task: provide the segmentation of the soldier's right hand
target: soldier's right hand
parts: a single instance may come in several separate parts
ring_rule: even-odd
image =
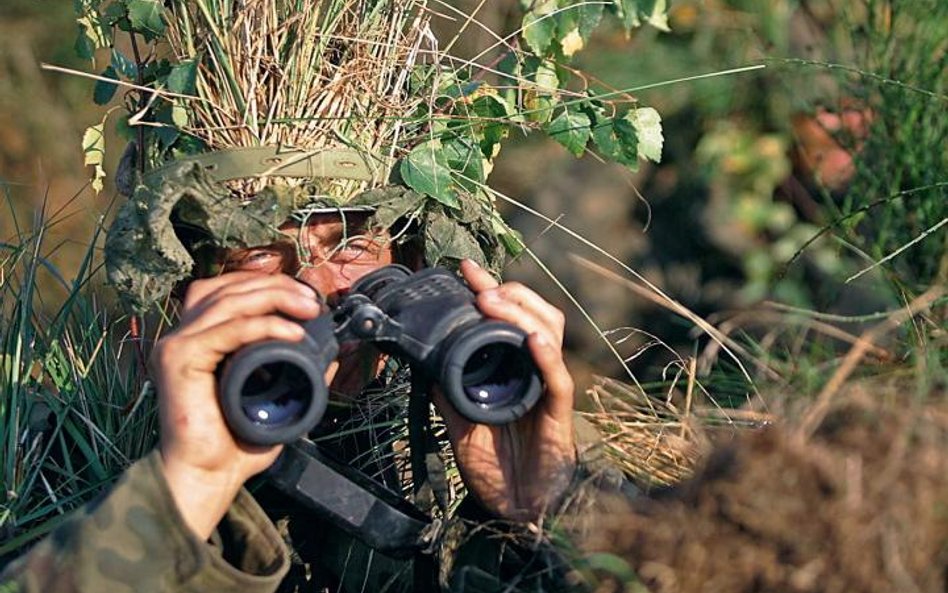
[[[236,441],[227,428],[217,400],[215,370],[225,356],[248,344],[269,339],[300,341],[304,335],[302,327],[280,315],[303,320],[315,318],[322,310],[311,288],[284,274],[271,275],[252,272],[232,272],[213,278],[192,282],[185,296],[180,326],[157,342],[150,362],[158,393],[161,431],[160,448],[164,473],[176,503],[189,527],[200,537],[207,539],[226,512],[244,482],[273,463],[281,447],[253,447]]]

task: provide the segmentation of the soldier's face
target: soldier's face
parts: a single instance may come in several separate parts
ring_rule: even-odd
[[[346,293],[356,280],[379,268],[392,263],[393,258],[389,234],[366,228],[367,213],[356,213],[343,216],[336,214],[317,214],[309,218],[305,224],[287,223],[280,228],[287,236],[287,241],[257,248],[229,251],[223,263],[224,271],[257,271],[270,274],[283,273],[293,275],[330,299]]]
[[[346,293],[355,281],[373,271],[394,262],[390,238],[387,232],[379,232],[366,228],[367,213],[342,216],[335,214],[321,214],[310,217],[305,224],[287,223],[280,229],[288,236],[286,241],[260,247],[228,251],[223,262],[223,271],[253,271],[270,274],[285,273],[296,277],[318,291],[330,301]],[[335,395],[355,398],[369,381],[375,378],[382,365],[378,352],[366,344],[351,343],[343,345],[337,360],[330,367],[326,379]]]

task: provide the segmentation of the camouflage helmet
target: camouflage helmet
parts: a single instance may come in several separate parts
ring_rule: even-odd
[[[389,183],[345,197],[317,193],[307,184],[292,186],[270,183],[250,199],[241,199],[224,184],[230,180],[252,178],[292,178],[305,179],[338,178],[367,181],[372,178],[371,165],[359,152],[347,149],[328,149],[317,151],[288,150],[277,147],[252,147],[217,151],[178,159],[140,176],[129,170],[133,159],[123,158],[117,178],[120,192],[130,196],[106,234],[105,261],[109,281],[135,310],[143,311],[166,298],[175,284],[194,276],[197,252],[266,245],[285,237],[278,230],[282,223],[295,218],[299,223],[316,214],[358,212],[368,213],[372,228],[389,229],[399,221],[415,221],[414,234],[400,233],[399,241],[422,239],[427,263],[452,266],[467,257],[498,273],[505,254],[490,225],[477,207],[462,208],[458,213],[449,213],[435,201],[400,184]],[[135,153],[134,143],[126,150],[126,155]]]

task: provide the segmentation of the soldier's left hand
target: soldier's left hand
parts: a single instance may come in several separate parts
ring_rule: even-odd
[[[573,435],[572,412],[574,401],[574,383],[563,359],[562,349],[565,321],[563,313],[524,285],[514,282],[500,284],[487,272],[468,259],[461,263],[461,273],[477,297],[477,306],[485,316],[513,324],[528,333],[528,345],[546,386],[545,392],[536,406],[521,419],[508,425],[496,426],[472,423],[456,412],[436,390],[435,401],[446,422],[449,435],[462,476],[468,488],[488,510],[502,517],[520,520],[533,520],[561,497],[571,479],[576,466],[576,455]]]

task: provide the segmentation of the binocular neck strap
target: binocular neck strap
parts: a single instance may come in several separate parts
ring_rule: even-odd
[[[445,467],[439,452],[438,442],[432,432],[430,422],[430,401],[428,394],[432,383],[420,368],[413,366],[411,370],[411,388],[408,419],[410,459],[412,475],[414,504],[428,516],[432,516],[436,504],[440,512],[442,527],[447,519],[448,489]],[[440,528],[432,538],[427,549],[414,557],[413,566],[414,592],[440,591],[439,572],[436,562],[437,551],[440,547]]]
[[[449,491],[444,464],[440,454],[440,446],[431,429],[430,420],[430,400],[428,395],[431,383],[422,370],[414,366],[411,370],[411,392],[409,402],[408,422],[414,502],[422,512],[431,515],[436,506],[443,516],[447,511]]]

